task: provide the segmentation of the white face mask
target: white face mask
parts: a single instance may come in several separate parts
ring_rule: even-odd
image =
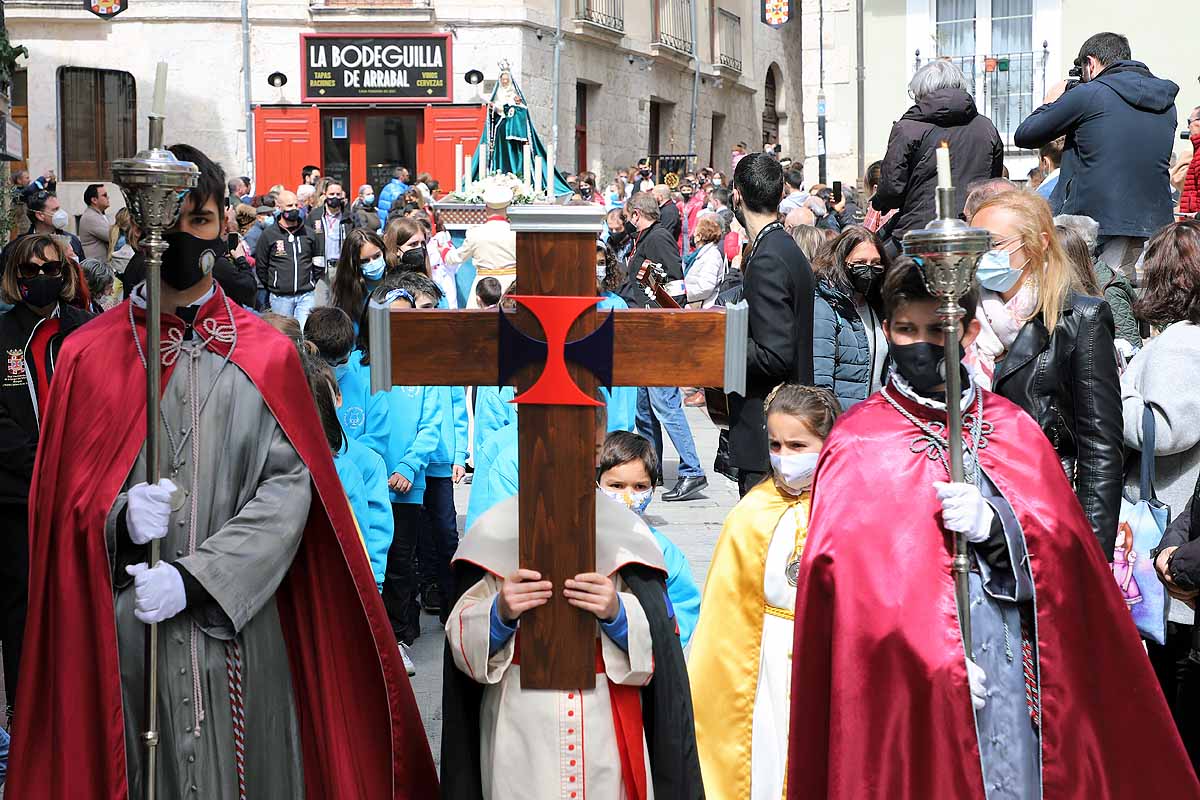
[[[653,487],[640,493],[627,490],[622,491],[601,487],[601,491],[610,498],[624,505],[640,516],[644,514],[653,497]]]
[[[799,494],[811,486],[819,454],[817,453],[779,454],[771,453],[770,462],[773,470],[779,481],[792,492]]]
[[[51,223],[56,230],[66,230],[69,224],[70,218],[68,212],[64,209],[59,209],[53,214]]]
[[[602,282],[605,280],[607,273],[607,264],[597,264],[596,269],[596,277],[598,282]]]

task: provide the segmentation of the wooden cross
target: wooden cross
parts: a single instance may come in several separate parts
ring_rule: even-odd
[[[595,685],[596,618],[567,604],[560,591],[566,579],[595,569],[595,410],[593,406],[521,404],[519,416],[519,463],[520,565],[539,571],[557,587],[551,603],[522,616],[522,687],[537,689],[583,689]],[[737,386],[744,378],[745,316],[738,312],[637,309],[614,312],[612,378],[615,386]],[[373,311],[372,330],[372,366],[379,364],[385,381],[373,376],[373,388],[394,384],[473,386],[498,384],[498,327],[497,310],[461,310]],[[595,250],[605,208],[589,205],[519,205],[509,209],[510,222],[517,233],[518,294],[524,296],[596,296]],[[571,326],[566,341],[574,341],[597,329],[601,315],[591,306]],[[535,339],[547,338],[529,309],[522,307],[512,316],[515,327]],[[584,395],[596,397],[597,379],[589,370],[569,363],[566,369]],[[520,393],[532,386],[543,370],[540,364],[516,372],[514,382]],[[390,335],[376,336],[386,320]],[[727,374],[727,337],[731,371]],[[391,362],[390,353],[404,354]]]

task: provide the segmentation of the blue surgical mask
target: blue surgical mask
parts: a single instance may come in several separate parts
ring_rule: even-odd
[[[375,258],[363,263],[361,266],[364,276],[370,280],[378,280],[383,276],[386,264],[384,256],[381,254]]]
[[[629,490],[619,491],[601,487],[601,491],[610,498],[624,505],[632,511],[640,516],[644,514],[653,497],[653,488],[640,492],[634,492]]]
[[[1020,268],[1016,268],[1011,265],[1011,253],[1003,249],[994,249],[985,253],[980,260],[976,275],[981,287],[999,293],[1007,292],[1019,281],[1024,271]]]

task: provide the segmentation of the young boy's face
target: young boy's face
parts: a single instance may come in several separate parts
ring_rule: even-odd
[[[903,303],[897,306],[890,319],[884,322],[884,330],[890,343],[901,346],[919,343],[927,343],[939,347],[945,345],[945,336],[942,327],[942,321],[937,312],[939,300],[929,299]],[[974,342],[980,331],[980,323],[973,319],[966,329],[960,341],[964,349]]]
[[[436,307],[436,300],[427,294],[418,293],[415,298],[416,301],[415,308],[420,309],[431,309]],[[414,308],[414,304],[408,298],[402,297],[393,301],[390,307],[394,310],[406,310]]]
[[[643,462],[637,458],[609,469],[602,474],[599,481],[601,488],[619,492],[627,491],[637,493],[644,492],[652,488],[653,482]]]
[[[770,453],[779,455],[817,453],[821,450],[823,440],[802,420],[792,414],[776,412],[769,415],[767,421],[767,428]]]

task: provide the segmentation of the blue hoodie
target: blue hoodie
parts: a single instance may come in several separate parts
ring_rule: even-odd
[[[377,201],[377,209],[381,224],[381,232],[386,223],[387,217],[393,203],[403,198],[409,190],[410,186],[394,176],[379,194]]]
[[[356,350],[351,355],[348,364],[334,369],[342,396],[342,402],[337,413],[344,430],[349,438],[357,440],[382,456],[386,456],[386,450],[389,426],[386,394],[382,392],[371,395],[370,390],[370,368],[361,364],[362,352]]]
[[[480,386],[476,388],[474,414],[474,436],[472,449],[477,469],[480,451],[484,443],[494,432],[502,427],[515,423],[517,416],[516,405],[511,402],[515,395],[515,387]]]
[[[608,408],[608,432],[620,430],[631,432],[636,432],[637,394],[637,387],[618,386],[609,390],[601,387],[601,391]],[[599,310],[618,309],[628,309],[627,302],[612,292],[604,292],[597,306]]]
[[[370,559],[370,549],[368,543],[368,528],[370,516],[366,489],[361,471],[350,456],[345,451],[334,455],[334,464],[354,517],[359,536]],[[373,572],[375,564],[371,563]]]
[[[388,433],[383,455],[388,476],[398,473],[412,483],[410,490],[402,494],[390,491],[391,503],[423,504],[426,470],[430,458],[438,447],[441,434],[442,410],[438,400],[437,387],[411,386],[394,386],[387,392],[382,394],[387,403]]]
[[[466,526],[468,536],[473,523],[495,504],[516,494],[518,489],[518,444],[517,425],[509,425],[495,431],[476,456],[476,470],[472,481]],[[651,526],[651,531],[663,553],[668,575],[666,582],[668,598],[674,610],[680,633],[681,646],[686,647],[694,631],[699,616],[701,596],[686,557],[676,545]]]
[[[366,517],[359,516],[359,525],[378,587],[382,588],[388,552],[394,535],[394,519],[390,505],[388,474],[381,456],[360,442],[347,437],[346,447],[334,462],[349,459],[361,475],[366,505]]]
[[[462,387],[430,386],[429,391],[435,395],[440,412],[439,442],[437,447],[430,456],[426,472],[427,477],[449,478],[455,465],[464,466],[467,460],[469,445],[469,425],[466,407],[465,391]]]

